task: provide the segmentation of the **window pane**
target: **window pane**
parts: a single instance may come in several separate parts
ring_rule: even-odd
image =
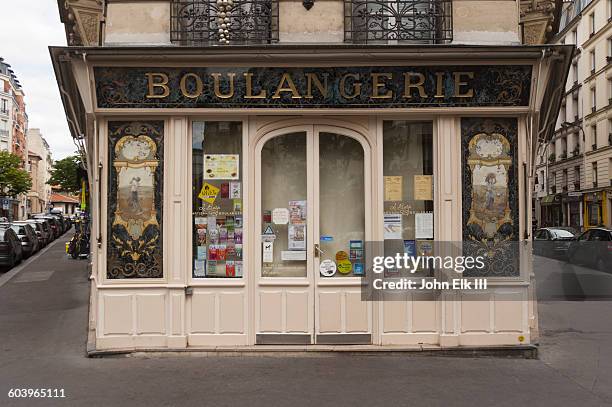
[[[385,256],[393,256],[398,253],[412,255],[434,255],[433,250],[433,130],[432,122],[385,121],[383,125],[383,163],[384,185],[384,224]],[[432,270],[419,270],[418,275],[429,275]]]
[[[306,234],[307,215],[309,210],[307,203],[307,181],[306,132],[297,132],[276,137],[269,140],[265,143],[261,153],[261,193],[262,215],[261,233],[265,234],[269,227],[276,238],[271,242],[262,242],[262,277],[306,277],[307,273],[306,251],[308,238]],[[276,208],[275,217],[285,212],[286,223],[277,218],[273,223],[272,215]]]
[[[222,277],[239,278],[243,276],[242,257],[243,250],[242,183],[243,172],[242,163],[242,122],[193,122],[192,157],[193,177],[193,278]]]
[[[321,250],[320,261],[331,260],[337,264],[337,271],[333,277],[360,276],[365,273],[364,262],[365,219],[364,153],[362,146],[356,139],[342,135],[327,133],[320,133],[319,140],[319,224],[321,239],[320,244]]]

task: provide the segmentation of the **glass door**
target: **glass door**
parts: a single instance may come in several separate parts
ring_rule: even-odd
[[[269,133],[258,144],[257,183],[259,187],[257,215],[260,219],[260,234],[258,242],[259,268],[255,292],[256,344],[371,343],[371,312],[369,303],[361,301],[360,278],[365,271],[364,252],[366,236],[369,232],[366,220],[370,201],[367,192],[369,185],[369,152],[361,135],[324,126],[310,125]]]

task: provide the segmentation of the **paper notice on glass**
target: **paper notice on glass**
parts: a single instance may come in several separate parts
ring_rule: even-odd
[[[286,225],[289,221],[289,210],[286,208],[275,208],[272,212],[272,220],[274,224],[281,225]]]
[[[263,242],[262,244],[263,248],[263,252],[262,261],[265,263],[273,263],[273,242],[269,241],[271,242]]]
[[[289,220],[291,224],[296,225],[306,224],[307,208],[307,204],[305,200],[295,200],[288,202],[289,215],[290,219]]]
[[[291,224],[293,225],[289,225],[288,232],[288,250],[306,250],[306,225],[295,225]]]
[[[414,200],[433,200],[432,175],[414,175]]]
[[[305,249],[300,251],[296,250],[294,251],[281,251],[281,260],[286,261],[305,261],[306,259],[306,253]]]
[[[433,239],[433,213],[415,213],[415,239]]]
[[[235,180],[239,179],[239,154],[204,154],[204,179],[212,179]]]
[[[402,201],[402,186],[403,176],[384,176],[384,201]]]
[[[384,239],[402,239],[402,214],[384,214]]]

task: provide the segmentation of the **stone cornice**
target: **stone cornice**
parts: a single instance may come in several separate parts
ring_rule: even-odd
[[[561,0],[521,0],[520,5],[520,21],[523,31],[523,43],[529,45],[546,44],[558,29],[562,2]]]
[[[68,45],[75,46],[95,46],[101,44],[101,22],[104,21],[104,5],[102,0],[58,0],[58,4],[61,20],[65,27],[66,36]]]

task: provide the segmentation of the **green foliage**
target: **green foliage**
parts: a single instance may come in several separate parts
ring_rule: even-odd
[[[78,174],[81,164],[81,160],[79,156],[75,155],[56,161],[55,160],[54,167],[50,180],[47,183],[51,185],[59,185],[62,191],[73,193],[80,191],[81,186]]]
[[[27,171],[21,168],[21,160],[19,156],[10,153],[6,151],[0,151],[0,195],[15,197],[20,194],[29,191],[32,185],[32,181]]]

